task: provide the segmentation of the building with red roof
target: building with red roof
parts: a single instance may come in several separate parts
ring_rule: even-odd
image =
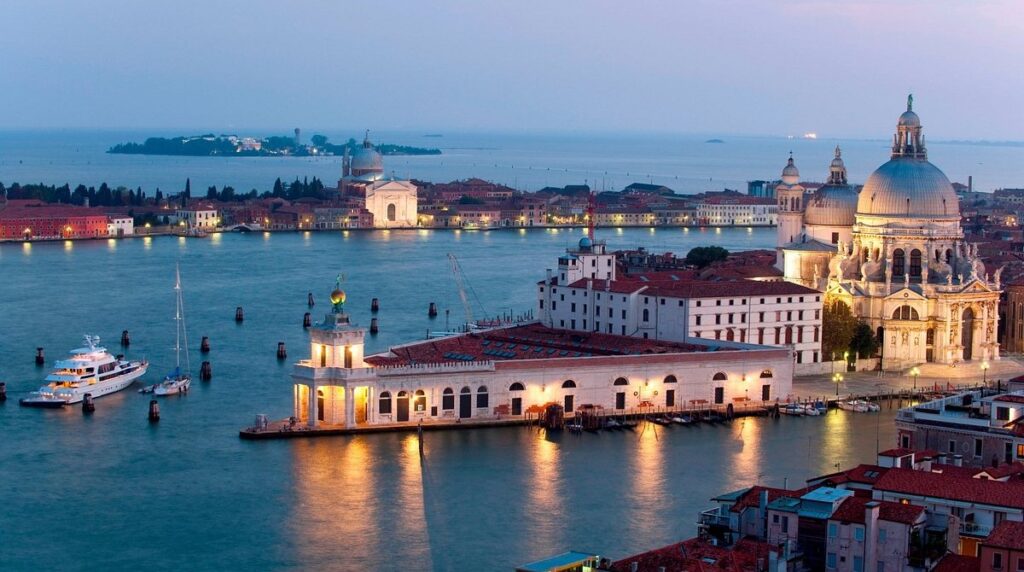
[[[763,403],[791,393],[792,361],[790,352],[782,348],[728,345],[709,340],[681,342],[551,328],[538,323],[493,327],[391,347],[387,352],[363,357],[365,330],[351,323],[343,310],[344,294],[331,294],[338,301],[323,321],[310,329],[310,358],[294,365],[294,416],[309,425],[353,429],[378,425],[405,425],[414,427],[419,423],[485,423],[500,419],[527,420],[528,416],[556,405],[570,418],[582,410],[619,414],[692,408],[695,403],[713,404],[725,412],[753,401]]]
[[[597,332],[679,342],[700,338],[729,343],[792,347],[799,372],[827,371],[821,351],[821,318],[823,293],[786,281],[737,279],[697,280],[692,272],[677,269],[626,273],[619,272],[615,254],[606,252],[604,243],[585,238],[559,258],[557,272],[550,272],[547,279],[538,284],[538,316],[545,325],[574,331]]]
[[[1014,521],[1003,521],[996,526],[985,540],[981,542],[978,559],[981,572],[1000,572],[1024,570],[1024,522]]]

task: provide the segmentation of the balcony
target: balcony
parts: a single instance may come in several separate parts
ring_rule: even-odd
[[[993,527],[992,525],[981,524],[972,522],[961,522],[960,529],[960,534],[964,536],[968,536],[984,538],[988,536],[991,532]]]
[[[715,527],[723,527],[728,529],[730,526],[730,515],[727,513],[723,515],[720,511],[720,508],[714,508],[703,511],[699,514],[698,525],[700,526]]]

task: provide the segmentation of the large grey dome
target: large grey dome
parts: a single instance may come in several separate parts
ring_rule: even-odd
[[[855,223],[858,201],[858,194],[852,187],[845,185],[836,186],[826,185],[817,190],[810,198],[806,208],[804,222],[809,225],[838,226],[851,226]]]
[[[925,159],[910,157],[894,157],[870,175],[859,195],[857,206],[857,215],[866,215],[917,218],[959,218],[960,214],[957,196],[949,180],[944,173]]]
[[[383,160],[381,154],[372,147],[366,147],[365,146],[356,149],[351,158],[351,169],[354,171],[361,171],[365,172],[372,171],[383,172]]]

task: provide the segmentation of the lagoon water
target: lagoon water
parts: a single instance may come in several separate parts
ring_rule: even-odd
[[[342,272],[354,321],[368,325],[370,298],[379,297],[381,333],[368,342],[370,352],[443,328],[444,318],[426,318],[429,301],[451,309],[453,324],[462,316],[444,254],[454,252],[464,266],[476,315],[531,309],[535,282],[581,231],[534,230],[474,232],[414,231],[211,235],[208,239],[158,238],[0,245],[1,379],[8,383],[9,400],[0,406],[0,570],[98,569],[207,570],[500,570],[567,549],[600,550],[615,558],[692,536],[697,512],[710,506],[709,497],[757,482],[795,487],[808,477],[872,460],[877,447],[893,443],[892,410],[877,415],[833,413],[823,418],[740,420],[728,425],[586,435],[548,435],[524,428],[429,433],[421,462],[414,435],[395,434],[268,442],[240,441],[236,432],[261,412],[278,419],[290,414],[289,362],[306,357],[306,334],[301,326],[308,291],[317,296],[314,318],[327,310],[326,295]],[[150,382],[173,366],[173,275],[175,261],[181,264],[194,373],[200,360],[210,359],[215,377],[208,383],[195,382],[190,395],[161,400],[162,421],[150,426],[145,417],[149,398],[130,390],[97,400],[97,412],[85,417],[77,407],[49,412],[19,408],[17,399],[37,386],[46,369],[33,365],[34,347],[44,345],[49,363],[80,344],[82,333],[100,334],[113,352],[123,328],[133,335],[128,355],[151,360]],[[696,245],[717,244],[733,250],[771,246],[774,229],[631,229],[600,232],[613,248],[642,246],[683,252]],[[285,364],[274,359],[277,341],[285,341],[291,355]],[[196,349],[201,335],[210,336],[213,351],[204,358]],[[235,306],[245,307],[245,323],[233,322]]]
[[[651,182],[667,186],[683,194],[727,188],[745,190],[748,179],[777,179],[791,150],[806,181],[824,181],[836,145],[841,145],[851,182],[859,183],[889,158],[893,121],[878,121],[878,140],[801,139],[766,137],[720,136],[724,143],[705,143],[716,135],[622,134],[448,133],[439,138],[425,137],[422,132],[371,132],[372,141],[441,148],[442,156],[396,156],[384,158],[387,175],[438,182],[477,176],[523,190],[534,191],[548,185],[559,186],[588,182],[597,189],[617,190],[633,182]],[[63,131],[0,131],[0,183],[78,184],[141,187],[152,197],[158,187],[166,194],[179,192],[190,177],[194,196],[202,195],[209,185],[230,185],[240,192],[270,190],[276,177],[285,181],[317,176],[330,187],[340,176],[341,157],[297,158],[235,158],[111,155],[104,152],[114,144],[159,136],[192,135],[201,131]],[[976,190],[989,191],[1000,187],[1024,187],[1024,145],[991,145],[943,142],[929,138],[929,157],[954,181],[965,183],[973,175]],[[362,135],[362,130],[322,132],[338,142]],[[245,130],[238,135],[290,133],[291,129]]]

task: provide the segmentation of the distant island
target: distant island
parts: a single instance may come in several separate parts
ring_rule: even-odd
[[[724,141],[720,139],[709,139],[704,142],[706,143],[710,143],[717,144],[724,143]]]
[[[353,137],[343,144],[332,144],[325,135],[312,135],[309,144],[298,143],[298,136],[270,136],[262,138],[206,134],[193,136],[182,136],[170,138],[154,137],[148,138],[142,143],[131,142],[114,145],[108,149],[107,153],[122,154],[188,156],[222,156],[243,157],[344,155],[346,148],[352,153],[359,145]],[[382,144],[374,147],[383,155],[439,155],[443,152],[439,149],[390,144]]]

